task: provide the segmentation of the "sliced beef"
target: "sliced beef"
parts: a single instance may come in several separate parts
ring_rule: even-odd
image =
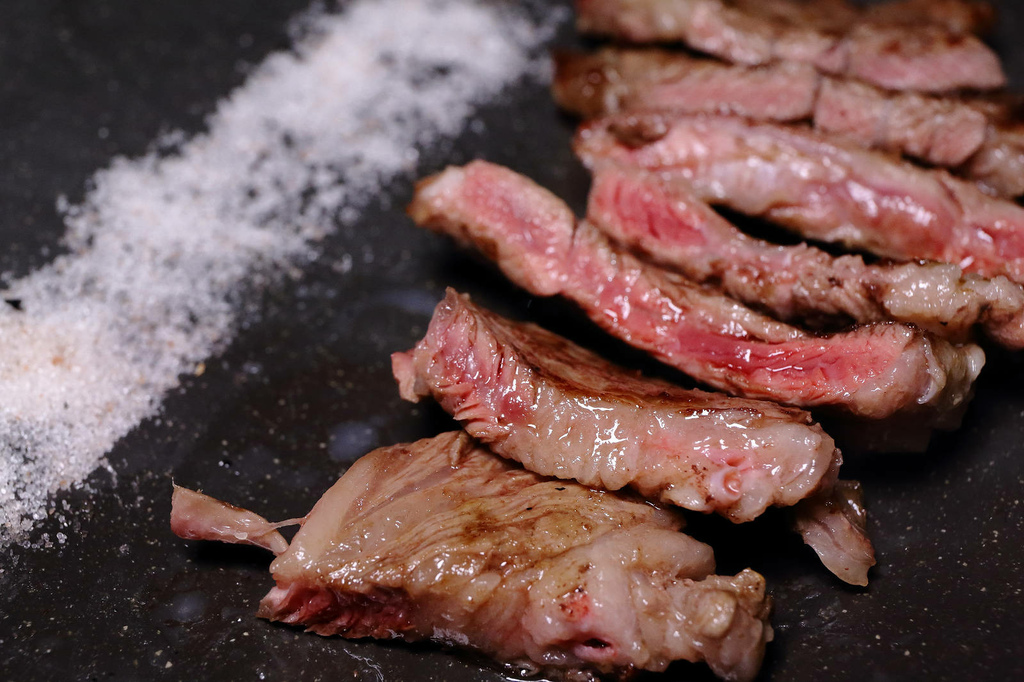
[[[816,63],[824,73],[858,79],[889,90],[910,90],[924,92],[946,92],[963,88],[983,90],[1003,87],[1007,81],[995,52],[974,36],[955,34],[938,25],[913,27],[860,24],[844,36],[837,49],[845,56],[837,61],[831,53]]]
[[[921,413],[920,425],[938,424],[967,400],[972,383],[983,363],[983,353],[974,345],[955,347],[918,329],[895,323],[864,326],[850,332],[818,337],[761,315],[719,293],[706,290],[687,279],[632,257],[587,223],[576,225],[570,210],[553,195],[512,171],[479,161],[463,168],[452,168],[419,184],[410,212],[417,223],[454,236],[486,252],[513,281],[539,296],[560,294],[576,302],[591,319],[611,333],[706,384],[746,397],[772,399],[793,405],[828,407],[863,417],[881,419],[900,412]]]
[[[678,515],[640,500],[531,474],[474,445],[464,433],[449,433],[415,443],[379,449],[358,460],[315,506],[288,547],[270,566],[276,585],[261,602],[259,616],[301,626],[323,635],[433,641],[476,649],[499,660],[563,670],[584,669],[621,676],[638,669],[661,671],[673,660],[705,661],[723,679],[745,681],[755,677],[772,632],[767,620],[770,604],[761,575],[747,569],[734,577],[716,576],[711,548],[679,532],[683,521]]]
[[[956,166],[963,164],[980,149],[985,141],[989,123],[988,116],[958,98],[931,96],[909,92],[888,92],[866,84],[848,80],[828,78],[824,80],[814,113],[814,124],[822,131],[841,134],[867,146],[903,153],[935,165]]]
[[[1007,82],[997,56],[974,35],[954,29],[953,12],[936,13],[929,21],[907,28],[907,18],[929,19],[928,12],[914,11],[915,3],[904,3],[902,18],[864,11],[839,0],[818,1],[784,0],[577,0],[578,26],[582,32],[610,36],[634,42],[684,42],[692,48],[737,63],[754,65],[786,60],[811,64],[824,73],[856,78],[888,89],[939,92],[963,88],[986,89],[1002,87]]]
[[[904,92],[887,92],[863,83],[829,78],[823,81],[814,113],[814,124],[820,130],[845,136],[863,145],[902,153],[934,165],[953,167],[957,174],[976,182],[986,191],[997,196],[1016,197],[1024,194],[1024,127],[1019,122],[1019,106],[1000,97],[986,96],[935,96]]]
[[[936,334],[959,341],[969,338],[976,324],[997,342],[1015,349],[1024,348],[1024,288],[1002,276],[992,279],[962,272],[958,266],[938,263],[866,264],[860,255],[835,257],[809,245],[779,246],[749,237],[697,198],[684,183],[663,179],[653,174],[608,164],[597,169],[590,194],[587,219],[613,239],[646,258],[677,271],[698,282],[713,284],[734,298],[786,320],[797,320],[816,325],[875,322],[891,319],[912,323]]]
[[[974,185],[955,178],[943,171],[922,169],[800,127],[751,122],[734,117],[645,114],[628,114],[599,119],[581,127],[574,146],[591,169],[609,163],[641,168],[687,184],[701,199],[751,215],[762,216],[814,240],[840,243],[900,260],[932,260],[956,264],[964,270],[988,277],[1006,276],[1019,283],[1024,282],[1024,207],[985,194]]]
[[[805,541],[818,555],[824,565],[837,576],[850,584],[867,585],[867,570],[875,564],[874,550],[866,533],[867,516],[863,503],[863,492],[859,483],[855,481],[838,481],[836,485],[801,503],[795,510],[795,527]]]
[[[994,7],[988,2],[976,0],[890,0],[886,2],[869,4],[864,8],[865,18],[872,22],[907,26],[913,28],[925,23],[933,23],[945,26],[954,33],[959,34],[973,33],[978,34],[987,33],[993,26],[995,19]]]
[[[814,109],[820,78],[816,70],[806,64],[787,62],[751,67],[692,57],[682,53],[655,49],[606,48],[594,53],[562,51],[554,53],[555,71],[552,89],[554,97],[562,108],[584,117],[634,110],[660,110],[693,113],[703,112],[739,115],[764,120],[792,121],[810,118]]]
[[[822,477],[841,460],[832,440],[803,411],[766,402],[688,390],[628,373],[561,337],[533,325],[512,322],[487,311],[450,290],[435,312],[425,337],[410,352],[392,355],[394,372],[404,398],[415,402],[426,395],[434,398],[470,433],[501,455],[518,461],[532,471],[610,490],[631,487],[646,498],[702,512],[717,512],[736,522],[750,521],[770,506],[791,506],[833,482]]]
[[[182,538],[211,540],[234,544],[245,544],[261,547],[279,555],[287,549],[287,542],[277,528],[302,522],[296,519],[274,524],[247,510],[239,508],[198,492],[175,485],[173,489],[171,526],[174,533]]]
[[[1009,122],[992,124],[988,127],[985,140],[981,147],[959,170],[960,174],[975,180],[991,194],[1006,197],[1019,197],[1024,195],[1024,123]]]
[[[900,153],[929,164],[953,168],[956,173],[979,183],[989,193],[1009,197],[1024,195],[1024,127],[1020,123],[1020,103],[1007,102],[1005,97],[986,95],[938,95],[882,89],[860,81],[819,75],[811,66],[786,61],[751,68],[659,49],[606,48],[594,53],[557,51],[552,91],[560,107],[585,118],[625,112],[705,113],[737,115],[760,121],[789,121],[810,120],[822,132],[837,134],[860,145]]]

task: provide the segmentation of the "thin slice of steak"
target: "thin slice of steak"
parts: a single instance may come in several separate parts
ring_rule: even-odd
[[[576,0],[578,26],[580,31],[635,42],[682,42],[695,49],[735,63],[754,65],[786,60],[811,64],[821,72],[859,79],[892,90],[939,92],[968,88],[982,90],[1002,87],[1007,82],[996,54],[973,35],[952,29],[951,22],[936,15],[931,21],[908,27],[905,19],[886,21],[883,15],[867,13],[843,1],[805,2],[798,0]]]
[[[910,323],[956,342],[969,339],[976,325],[996,341],[1012,349],[1024,349],[1024,288],[1004,277],[988,278],[964,273],[955,265],[936,263],[884,263],[867,265],[861,256],[848,255],[836,257],[809,245],[781,246],[748,237],[694,195],[684,183],[663,179],[655,174],[607,164],[596,170],[588,204],[587,220],[616,241],[649,260],[679,272],[696,281],[713,285],[736,299],[785,320],[824,326],[896,320]]]
[[[864,83],[845,79],[825,78],[814,111],[814,124],[819,130],[844,136],[864,146],[898,152],[935,165],[954,167],[963,164],[981,149],[988,133],[989,119],[985,114],[959,98],[933,96],[910,92],[888,92]]]
[[[982,0],[887,0],[886,2],[869,4],[864,9],[864,18],[873,22],[897,25],[904,25],[911,29],[925,23],[941,24],[956,34],[984,34],[989,32],[995,21],[995,10],[991,4]]]
[[[744,681],[755,677],[773,631],[767,622],[770,604],[762,577],[749,569],[733,577],[715,576],[712,549],[680,532],[681,516],[638,499],[541,477],[521,469],[477,446],[463,433],[446,433],[431,439],[379,449],[358,460],[314,507],[293,539],[270,567],[277,584],[261,602],[259,616],[301,626],[322,635],[434,641],[478,650],[500,661],[532,664],[563,671],[581,669],[622,676],[639,669],[659,671],[675,660],[705,661],[722,679]],[[218,514],[214,511],[209,537],[219,540]]]
[[[535,295],[562,295],[576,303],[596,323],[614,335],[711,386],[746,397],[771,399],[792,405],[826,407],[861,417],[880,419],[899,413],[918,413],[921,427],[949,427],[968,398],[985,356],[976,345],[955,346],[915,328],[896,323],[868,325],[844,333],[818,337],[769,318],[717,292],[703,288],[685,278],[638,259],[614,245],[594,227],[584,222],[577,225],[569,208],[551,193],[506,168],[476,161],[465,168],[452,168],[420,183],[408,212],[419,224],[468,242],[493,259],[509,278]]]
[[[820,131],[842,135],[862,145],[901,153],[935,165],[951,167],[956,174],[976,182],[988,193],[1004,197],[1017,197],[1024,194],[1024,127],[1019,122],[1020,104],[997,95],[930,95],[908,92],[888,92],[863,83],[827,77],[822,84],[814,113],[814,124]]]
[[[595,53],[562,50],[554,53],[555,70],[552,89],[555,99],[562,108],[586,118],[625,111],[644,110],[732,114],[763,120],[794,121],[810,118],[814,109],[821,76],[810,65],[788,62],[749,67],[658,49],[605,48]]]
[[[576,151],[591,169],[609,163],[639,168],[686,183],[702,200],[756,216],[761,216],[815,240],[840,243],[899,260],[931,260],[957,264],[964,270],[990,277],[1002,275],[1024,284],[1024,207],[987,195],[976,186],[938,170],[923,169],[801,127],[752,122],[734,117],[649,114],[622,114],[589,122],[581,127],[574,142]]]
[[[529,470],[610,490],[630,487],[649,499],[701,512],[717,512],[737,523],[752,520],[770,506],[791,506],[833,482],[822,477],[842,460],[832,440],[802,410],[696,390],[689,390],[629,373],[561,337],[531,324],[517,323],[490,313],[450,289],[435,311],[425,337],[411,351],[392,355],[394,373],[404,399],[417,402],[424,396],[432,397],[470,433],[501,455],[519,461]]]
[[[985,140],[980,149],[958,170],[959,174],[977,181],[985,190],[994,195],[1006,197],[1019,197],[1024,195],[1024,123],[1009,121],[1000,123],[993,123],[988,127]]]

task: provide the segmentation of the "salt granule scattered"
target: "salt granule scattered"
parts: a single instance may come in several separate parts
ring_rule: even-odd
[[[225,346],[234,332],[245,295],[275,282],[285,267],[299,265],[312,255],[312,243],[341,222],[351,222],[387,181],[414,168],[420,148],[459,132],[475,106],[520,77],[542,75],[545,61],[538,50],[564,16],[555,12],[539,23],[516,11],[466,0],[357,0],[340,15],[310,15],[295,51],[271,55],[210,117],[207,132],[185,141],[180,135],[161,140],[152,154],[137,160],[118,159],[94,176],[91,190],[79,206],[63,206],[70,254],[8,285],[3,297],[20,300],[22,310],[0,305],[0,547],[26,539],[35,522],[45,518],[54,492],[83,482],[119,438],[158,410],[162,395],[179,384],[179,376]]]

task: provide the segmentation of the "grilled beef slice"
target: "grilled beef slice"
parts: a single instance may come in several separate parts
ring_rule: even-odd
[[[763,120],[793,121],[811,118],[821,78],[814,68],[806,64],[783,62],[751,67],[726,63],[653,48],[640,49],[605,48],[594,54],[563,50],[554,53],[555,72],[552,87],[553,96],[562,108],[586,118],[625,111],[644,110],[732,114]]]
[[[974,181],[988,193],[1005,197],[1016,197],[1024,194],[1024,126],[1019,121],[1019,107],[1000,96],[978,95],[939,96],[908,92],[888,92],[860,82],[826,77],[822,83],[814,113],[814,125],[821,131],[841,135],[862,145],[901,153],[934,165],[951,167],[957,174]]]
[[[416,402],[431,395],[470,433],[501,455],[518,461],[532,471],[610,490],[630,487],[649,499],[701,512],[717,512],[737,523],[752,520],[770,506],[791,506],[833,482],[825,475],[842,460],[832,440],[802,410],[696,390],[685,390],[667,383],[629,373],[561,337],[534,325],[518,323],[499,317],[451,290],[437,307],[425,337],[411,351],[392,355],[394,372],[404,398]]]
[[[867,5],[863,10],[865,18],[874,22],[907,26],[913,28],[925,23],[935,23],[945,26],[952,32],[958,34],[974,33],[981,34],[989,32],[995,22],[995,11],[991,4],[982,0],[890,0],[886,2]]]
[[[620,114],[583,124],[577,135],[574,148],[591,169],[610,163],[639,168],[684,182],[704,201],[765,218],[815,240],[840,243],[898,260],[930,260],[951,263],[986,277],[1004,276],[1024,284],[1024,207],[984,194],[978,187],[938,170],[923,169],[801,127],[752,122],[734,117],[706,115]]]
[[[916,413],[919,425],[948,427],[967,399],[985,357],[977,345],[956,346],[912,327],[896,323],[866,325],[845,333],[819,337],[769,318],[685,278],[631,256],[586,222],[577,225],[569,208],[546,190],[508,169],[476,161],[465,168],[453,168],[420,183],[409,212],[418,223],[470,243],[493,259],[510,279],[538,296],[562,295],[576,303],[598,326],[708,385],[745,397],[771,399],[792,405],[825,407],[866,418],[881,419],[897,414]]]
[[[734,298],[782,319],[824,326],[883,321],[893,319],[910,323],[956,342],[968,339],[977,325],[994,340],[1012,349],[1024,349],[1024,288],[1002,276],[991,279],[964,273],[955,265],[923,262],[866,264],[861,256],[849,255],[835,257],[809,245],[780,246],[749,237],[701,201],[682,183],[663,179],[654,174],[609,164],[596,170],[588,204],[587,220],[612,238],[647,259],[684,274],[695,281],[712,284]]]
[[[954,167],[963,164],[980,150],[985,141],[989,125],[988,117],[965,101],[954,97],[941,97],[909,92],[888,92],[860,82],[826,77],[823,81],[814,112],[814,124],[819,130],[844,136],[865,146],[899,152],[935,165]]]
[[[1002,122],[996,121],[988,126],[985,140],[980,149],[957,170],[959,174],[974,180],[990,194],[1005,197],[1019,197],[1024,195],[1024,124],[1017,119]]]
[[[446,433],[431,439],[379,449],[359,459],[313,508],[292,540],[270,566],[276,585],[261,602],[259,616],[301,626],[322,635],[433,641],[476,649],[501,661],[565,670],[582,669],[623,676],[637,669],[661,671],[673,660],[705,661],[722,679],[744,681],[755,677],[773,631],[767,621],[770,605],[762,576],[748,569],[733,577],[715,576],[712,549],[680,532],[681,516],[638,499],[531,474],[474,445],[464,433]],[[223,504],[205,497],[208,532],[204,534],[202,510],[192,505],[188,515],[193,537],[221,540],[233,531],[244,534],[248,527],[223,526]],[[172,510],[172,527],[182,526],[177,495]]]
[[[908,11],[900,21],[879,12],[867,13],[841,0],[576,0],[578,26],[581,31],[641,43],[681,41],[695,49],[735,63],[754,65],[782,61],[809,63],[823,73],[853,77],[887,89],[938,92],[962,88],[987,89],[1002,87],[1007,82],[997,56],[974,35],[959,30],[939,14],[910,28],[906,19],[927,19],[927,12],[910,13],[912,3],[903,3]]]

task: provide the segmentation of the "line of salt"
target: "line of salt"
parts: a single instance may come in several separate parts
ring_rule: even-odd
[[[208,123],[208,132],[181,143],[174,155],[153,153],[138,160],[119,159],[93,177],[93,187],[81,205],[64,208],[70,254],[11,284],[4,297],[20,299],[23,310],[0,310],[0,520],[0,547],[28,539],[34,523],[46,517],[55,491],[83,482],[119,438],[159,410],[162,395],[179,384],[179,376],[225,346],[236,330],[240,286],[270,286],[285,266],[300,264],[314,254],[312,244],[342,220],[351,220],[384,183],[415,168],[419,150],[460,131],[475,106],[522,76],[542,74],[545,62],[537,52],[565,13],[551,13],[539,23],[520,13],[467,0],[358,0],[339,15],[323,15],[306,22],[310,33],[292,52],[270,55],[239,89],[222,101]]]

